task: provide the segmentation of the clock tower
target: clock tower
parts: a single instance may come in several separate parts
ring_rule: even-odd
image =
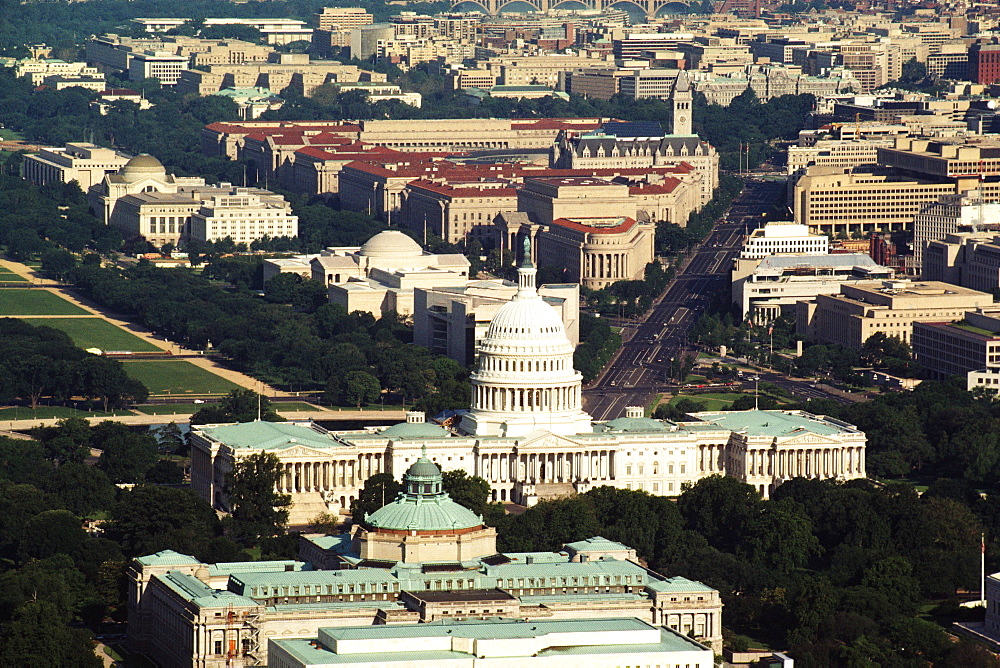
[[[672,135],[692,135],[692,103],[693,97],[689,78],[685,70],[681,70],[677,77],[671,94],[672,110]]]

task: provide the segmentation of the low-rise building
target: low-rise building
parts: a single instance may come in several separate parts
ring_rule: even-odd
[[[85,62],[69,62],[59,59],[25,59],[17,61],[14,67],[15,76],[29,78],[33,86],[41,85],[46,77],[51,76],[82,77],[96,78],[99,73],[98,69],[89,65]]]
[[[931,242],[925,247],[923,257],[924,277],[934,280],[939,280],[969,288],[990,293],[1000,287],[1000,238],[997,234],[997,223],[993,223],[988,230],[947,234],[943,239]]]
[[[341,305],[349,312],[360,311],[370,313],[378,318],[391,312],[407,318],[414,315],[414,289],[419,288],[438,288],[450,286],[465,286],[469,280],[469,261],[462,254],[433,254],[425,252],[412,238],[396,230],[388,230],[375,235],[362,246],[329,249],[311,260],[312,278],[321,282],[328,287],[331,302]]]
[[[50,182],[64,182],[76,181],[84,192],[94,185],[102,181],[106,175],[116,172],[127,164],[131,156],[112,149],[85,142],[68,143],[64,148],[44,148],[39,153],[25,155],[22,165],[22,174],[24,178],[37,185],[43,185]]]
[[[583,639],[578,634],[602,629],[630,633],[631,657],[667,652],[673,658],[711,666],[713,652],[721,651],[722,606],[718,591],[681,577],[664,577],[637,564],[634,549],[600,537],[565,544],[563,553],[497,553],[495,530],[443,492],[441,467],[419,454],[403,475],[404,490],[394,501],[356,521],[350,534],[302,537],[299,561],[206,564],[170,550],[133,559],[128,571],[128,647],[166,667],[236,668],[253,665],[294,666],[343,662],[333,652],[347,653],[355,663],[364,647],[341,644],[348,635],[364,636],[362,625],[381,641],[372,650],[372,665],[386,665],[398,648],[404,662],[417,657],[408,652],[440,636],[468,635],[458,620],[481,620],[485,624],[520,624],[527,619],[549,636],[572,632],[562,642],[612,653],[630,655],[617,637]],[[300,434],[292,424],[256,423],[202,428],[194,438],[193,454],[208,448],[221,459],[231,455],[231,448],[258,450],[263,445],[253,431],[269,425],[272,442],[284,441],[295,452],[324,447],[322,433]],[[346,468],[301,468],[280,483],[321,487],[345,474]],[[518,644],[507,649],[517,660],[525,658],[525,648]],[[321,661],[315,653],[301,662],[306,648],[326,652]],[[309,638],[323,636],[324,644],[309,645]],[[487,636],[508,635],[495,626]],[[406,427],[427,431],[429,425],[411,424]],[[450,649],[437,659],[454,658]],[[379,635],[381,629],[395,629],[387,635]]]
[[[913,248],[915,265],[919,267],[923,267],[923,255],[930,243],[945,240],[948,235],[964,232],[980,232],[997,226],[1000,222],[1000,203],[984,201],[978,190],[944,196],[936,202],[926,205],[914,218],[914,231]],[[942,278],[936,278],[932,280],[947,280]]]
[[[813,255],[827,255],[829,251],[829,236],[811,233],[806,225],[797,224],[791,221],[772,221],[754,230],[747,236],[739,257],[747,260],[763,259],[769,255],[784,254]]]
[[[818,295],[839,293],[842,285],[894,278],[895,272],[891,268],[879,266],[869,255],[862,253],[845,253],[828,255],[772,255],[759,260],[757,265],[747,274],[737,278],[735,272],[732,287],[733,303],[738,306],[742,318],[759,325],[767,325],[783,314],[794,313],[798,301],[812,299]]]
[[[281,196],[259,188],[238,188],[226,183],[217,186],[209,185],[200,177],[179,177],[168,175],[162,164],[151,156],[143,154],[130,159],[119,171],[107,174],[88,190],[88,202],[92,210],[107,224],[117,227],[127,239],[142,238],[159,247],[168,243],[176,245],[192,240],[208,241],[230,238],[237,243],[249,243],[267,237],[297,237],[298,217],[291,214],[290,204]]]
[[[479,343],[486,334],[491,320],[501,306],[510,301],[517,289],[516,284],[501,280],[471,280],[464,286],[433,288],[416,288],[414,292],[414,343],[429,348],[436,353],[445,355],[468,367],[475,363]],[[542,298],[560,314],[568,338],[574,347],[579,344],[579,303],[580,285],[576,283],[540,285],[538,291]]]
[[[931,378],[946,378],[958,375],[967,376],[969,390],[977,385],[969,372],[986,373],[995,380],[1000,367],[1000,312],[995,307],[986,307],[966,312],[962,318],[952,322],[914,322],[913,327],[912,347],[914,358]],[[994,385],[993,390],[1000,389],[1000,383],[988,383],[984,386]]]
[[[463,668],[473,662],[515,663],[519,666],[554,668],[607,665],[664,665],[709,666],[714,658],[711,650],[669,629],[659,628],[637,619],[519,621],[498,620],[436,622],[418,627],[385,626],[320,629],[315,639],[287,640],[270,639],[270,665],[276,668],[333,668],[347,659],[357,668],[371,668],[412,666],[415,661],[433,661],[435,666]],[[484,595],[476,600],[490,604]]]
[[[800,334],[814,341],[839,344],[857,350],[875,333],[880,332],[887,336],[894,336],[907,343],[912,340],[913,322],[945,322],[962,318],[967,311],[993,304],[992,295],[946,283],[931,281],[893,280],[841,285],[840,294],[818,295],[813,302],[801,301],[797,303],[797,329]]]

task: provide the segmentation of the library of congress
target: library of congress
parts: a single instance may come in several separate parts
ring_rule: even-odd
[[[480,344],[477,365],[471,376],[471,407],[438,424],[425,421],[423,413],[410,412],[405,423],[356,431],[328,431],[314,424],[257,422],[196,427],[192,439],[192,483],[197,492],[222,510],[228,505],[221,485],[234,460],[262,450],[273,452],[286,468],[279,490],[292,496],[291,524],[307,523],[320,512],[347,512],[369,476],[386,471],[399,478],[423,452],[445,471],[459,469],[489,481],[494,499],[532,505],[541,499],[565,496],[605,485],[669,496],[679,495],[683,485],[711,475],[730,475],[756,487],[765,498],[782,482],[795,477],[850,479],[865,477],[865,434],[848,423],[799,411],[759,410],[698,413],[679,423],[646,418],[641,407],[627,408],[625,417],[597,423],[582,408],[582,376],[573,367],[573,346],[567,338],[560,315],[535,292],[535,268],[528,261],[518,269],[518,291],[512,299],[498,310]]]

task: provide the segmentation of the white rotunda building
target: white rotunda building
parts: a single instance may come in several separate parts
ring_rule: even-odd
[[[471,407],[462,418],[459,429],[469,435],[519,437],[541,430],[564,436],[593,432],[592,417],[582,410],[582,376],[573,366],[574,347],[568,338],[560,314],[537,293],[535,283],[537,271],[530,260],[530,241],[526,238],[525,259],[518,271],[518,291],[510,301],[499,309],[491,322],[485,337],[480,343],[477,370],[471,375],[472,395]]]

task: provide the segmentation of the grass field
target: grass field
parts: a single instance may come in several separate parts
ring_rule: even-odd
[[[32,289],[5,288],[0,290],[0,316],[62,315],[91,315],[90,313],[55,294],[46,290]]]
[[[702,394],[679,394],[673,397],[668,403],[674,405],[683,399],[687,399],[695,401],[705,406],[705,411],[713,411],[724,410],[730,407],[733,402],[742,395],[737,393],[706,393]]]
[[[0,421],[76,417],[97,417],[106,416],[112,414],[99,411],[87,411],[59,406],[41,406],[34,411],[27,407],[8,407],[0,408]],[[133,414],[128,411],[117,411],[116,415]]]
[[[235,389],[239,389],[239,386],[202,368],[185,361],[128,361],[123,361],[127,374],[146,385],[152,395],[186,395],[225,394]]]
[[[0,267],[0,282],[27,282],[28,279],[4,267]]]
[[[25,139],[21,133],[8,128],[0,128],[0,139],[7,141],[17,141]]]
[[[85,348],[96,348],[106,351],[157,352],[161,349],[101,318],[24,318],[34,326],[42,325],[49,326],[67,333],[78,347]]]
[[[134,406],[135,410],[148,415],[169,415],[176,414],[181,415],[192,414],[204,408],[218,405],[213,402],[207,402],[202,404],[188,403],[146,405]],[[282,402],[278,403],[272,403],[272,407],[276,409],[278,413],[301,411],[316,411],[327,410],[320,407],[303,402]]]
[[[211,402],[200,404],[188,403],[144,405],[135,406],[134,409],[141,413],[149,415],[185,415],[192,414],[204,408],[213,406],[218,404]]]

